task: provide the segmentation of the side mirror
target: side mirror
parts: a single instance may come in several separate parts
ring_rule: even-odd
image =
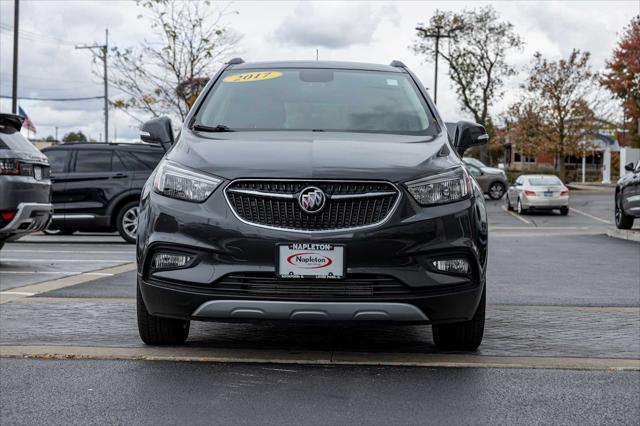
[[[632,162],[628,163],[624,166],[625,170],[630,171],[634,171],[634,163]]]
[[[459,155],[462,157],[465,151],[469,148],[475,146],[483,145],[487,143],[489,138],[488,134],[483,126],[475,123],[464,121],[459,121],[456,125],[453,140],[454,146]]]
[[[159,144],[163,147],[165,151],[174,143],[174,140],[171,122],[168,117],[158,117],[160,118],[155,118],[148,121],[143,124],[140,133],[141,140],[148,143]]]

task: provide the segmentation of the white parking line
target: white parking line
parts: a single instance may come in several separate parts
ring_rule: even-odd
[[[59,263],[63,262],[68,263],[120,263],[129,261],[132,259],[36,259],[24,258],[20,259],[16,258],[0,258],[0,262],[29,262],[27,263],[38,262],[43,263],[50,262]]]
[[[26,250],[5,248],[5,253],[65,253],[88,254],[111,254],[113,255],[118,254],[135,255],[135,250],[129,251],[88,251],[80,250],[82,251],[74,250]]]
[[[603,223],[612,225],[614,223],[613,222],[597,217],[583,211],[577,209],[571,206],[570,210],[574,212],[584,216]]]
[[[115,275],[110,273],[91,272],[75,271],[15,271],[11,270],[7,271],[3,270],[0,270],[0,277],[4,274],[33,274],[44,275],[48,274],[55,275],[73,275],[82,274],[89,275],[106,276],[110,276]]]
[[[503,210],[511,215],[516,218],[527,224],[531,224],[531,222],[530,222],[519,215],[515,214],[515,213],[508,210],[505,206],[501,206],[501,207]]]
[[[19,295],[28,296],[32,296],[36,293],[27,292],[11,291],[0,291],[0,295]]]

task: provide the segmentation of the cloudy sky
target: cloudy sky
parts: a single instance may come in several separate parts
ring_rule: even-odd
[[[397,58],[409,66],[430,90],[433,85],[433,64],[413,54],[408,47],[414,38],[416,22],[427,22],[435,10],[458,10],[492,4],[503,19],[512,22],[526,44],[524,51],[513,55],[509,60],[520,70],[524,69],[536,50],[551,58],[565,57],[574,48],[591,51],[594,70],[601,70],[615,45],[621,31],[640,10],[640,0],[629,1],[535,2],[301,2],[237,1],[230,6],[239,13],[228,16],[226,23],[243,37],[236,50],[246,61],[306,59],[314,59],[318,48],[320,59],[386,63]],[[74,44],[104,41],[104,28],[109,28],[111,44],[122,48],[137,45],[150,35],[149,28],[137,17],[142,9],[132,1],[82,1],[20,0],[19,96],[54,98],[100,96],[102,92],[101,79],[92,74],[91,55],[87,50],[74,50]],[[59,102],[21,100],[20,104],[38,128],[38,136],[44,137],[55,132],[57,125],[60,138],[65,132],[81,130],[97,140],[103,131],[102,100]],[[13,0],[0,0],[0,96],[11,96],[13,20]],[[450,86],[445,67],[441,67],[438,102],[443,117],[450,122],[465,117]],[[137,135],[137,122],[120,111],[111,111],[110,136],[116,133],[119,140],[135,139]],[[522,72],[509,81],[507,94],[492,110],[501,112],[515,94],[524,76]],[[0,111],[10,112],[11,99],[0,98]],[[116,100],[119,95],[112,90],[109,97]],[[144,115],[135,112],[136,117],[144,119]]]

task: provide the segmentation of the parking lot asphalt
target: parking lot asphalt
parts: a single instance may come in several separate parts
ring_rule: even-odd
[[[539,213],[520,216],[505,209],[504,202],[487,201],[490,226],[487,323],[484,343],[474,354],[439,352],[433,347],[430,326],[384,327],[309,325],[193,323],[188,345],[182,348],[152,348],[142,345],[137,335],[134,298],[135,294],[134,248],[115,235],[32,236],[6,245],[0,254],[0,352],[1,360],[2,387],[12,386],[20,391],[7,396],[3,388],[1,422],[38,423],[38,416],[55,415],[58,423],[100,423],[109,404],[120,404],[124,394],[137,412],[113,414],[110,422],[152,423],[154,404],[137,404],[131,388],[143,391],[183,373],[180,391],[197,394],[196,402],[208,397],[211,405],[194,411],[213,413],[216,406],[228,411],[210,423],[344,423],[349,422],[390,423],[367,408],[367,403],[393,391],[390,412],[400,415],[398,423],[418,423],[422,415],[438,423],[451,423],[449,415],[458,407],[446,396],[455,391],[479,395],[477,421],[460,413],[459,423],[496,423],[516,421],[508,407],[510,399],[523,401],[521,422],[594,423],[627,423],[639,413],[640,390],[640,244],[606,237],[606,230],[612,226],[612,194],[607,192],[573,191],[569,216]],[[48,381],[67,383],[67,392],[83,392],[85,370],[97,377],[109,376],[110,389],[128,389],[123,393],[99,401],[84,393],[80,401],[95,410],[70,419],[55,398],[37,403],[20,417],[20,401],[36,395]],[[224,375],[253,375],[265,367],[250,363],[284,363],[274,369],[293,368],[297,371],[294,382],[270,374],[254,385],[235,384]],[[273,401],[263,395],[269,383],[285,395],[300,392],[318,402],[311,406],[306,402],[279,414],[272,412]],[[430,396],[442,381],[449,385],[428,404],[408,411],[402,409],[412,389],[421,385]],[[254,410],[241,421],[237,398],[261,395]],[[148,360],[187,360],[244,363],[231,365],[179,364]],[[362,377],[370,377],[398,385],[386,391]],[[210,374],[217,387],[208,388],[195,377]],[[27,360],[22,358],[91,358],[80,361]],[[597,408],[612,395],[624,395],[606,408]],[[337,401],[335,416],[318,414]],[[426,367],[459,367],[441,370],[400,368],[412,365]],[[32,371],[42,371],[43,383],[35,383]],[[208,422],[206,417],[191,417],[190,423]],[[306,410],[310,417],[300,421]],[[347,364],[328,368],[326,364]],[[193,387],[186,378],[194,377]],[[546,404],[544,411],[535,404]]]

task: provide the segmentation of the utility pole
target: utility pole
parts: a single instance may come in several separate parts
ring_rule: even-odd
[[[426,29],[421,27],[416,27],[415,29],[422,34],[423,38],[431,38],[435,39],[435,64],[434,87],[434,103],[437,104],[438,70],[438,58],[440,54],[439,47],[439,43],[441,38],[453,38],[453,33],[462,27],[456,27],[451,29],[447,31],[443,31],[444,28],[440,25],[435,27],[435,32],[430,32]]]
[[[60,127],[56,126],[55,127],[55,141],[57,145],[58,142],[58,128]]]
[[[14,114],[18,114],[17,96],[18,72],[18,52],[19,30],[19,0],[14,0],[14,22],[13,55],[12,85],[12,111]]]
[[[90,49],[93,53],[93,49],[97,49],[102,53],[97,55],[103,62],[104,95],[104,131],[105,137],[104,142],[109,142],[108,123],[108,77],[107,70],[108,48],[108,29],[105,29],[105,45],[99,45],[95,44],[93,45],[81,45],[75,46],[75,49]]]

